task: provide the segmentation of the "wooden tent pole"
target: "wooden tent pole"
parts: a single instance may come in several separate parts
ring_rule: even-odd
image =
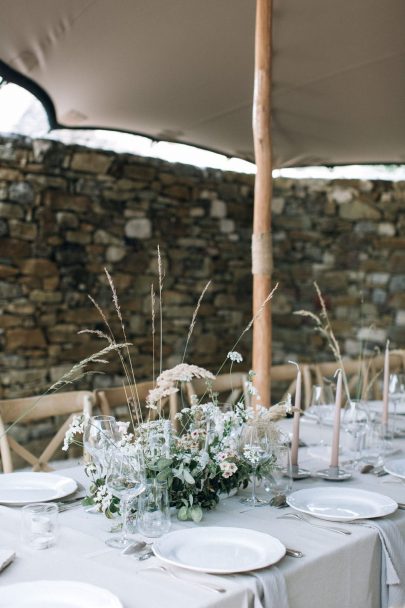
[[[255,182],[252,248],[253,299],[253,315],[257,313],[271,290],[272,258],[271,227],[272,166],[271,129],[271,56],[272,0],[257,0],[256,9],[255,58],[254,94],[253,107],[253,132],[255,156],[257,170]],[[271,301],[255,319],[253,327],[253,368],[256,372],[255,385],[260,395],[260,402],[267,407],[271,404],[271,389],[270,374],[272,353]]]

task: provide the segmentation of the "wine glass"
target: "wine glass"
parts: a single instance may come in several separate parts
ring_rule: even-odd
[[[348,446],[347,446],[353,457],[351,465],[353,469],[357,468],[362,456],[362,453],[365,446],[365,441],[366,435],[370,427],[370,419],[366,409],[364,401],[354,399],[349,402],[348,406],[343,415],[343,429],[348,439]]]
[[[94,416],[89,418],[84,430],[83,443],[86,451],[91,457],[96,467],[98,479],[105,476],[107,464],[108,454],[109,450],[116,446],[116,444],[120,437],[116,421],[113,416],[101,416]]]
[[[398,407],[405,399],[405,374],[401,373],[394,373],[389,375],[389,383],[388,387],[389,389],[389,410],[391,410],[391,402],[392,404],[392,415],[390,416],[391,426],[389,430],[394,437],[395,435],[396,418]]]
[[[247,423],[242,429],[239,439],[239,452],[241,456],[252,468],[252,492],[251,497],[241,499],[242,502],[252,505],[254,507],[268,504],[268,502],[256,496],[257,471],[258,467],[271,459],[271,440],[268,425],[258,420]]]
[[[326,446],[323,436],[323,432],[324,424],[327,419],[332,417],[335,408],[334,403],[334,395],[332,386],[327,384],[322,385],[314,385],[312,388],[311,404],[309,409],[311,414],[315,417],[319,426],[319,446]]]
[[[269,473],[264,473],[264,489],[274,497],[287,495],[292,490],[292,469],[290,453],[290,448],[288,443],[282,443],[280,442],[273,446],[272,453],[273,456]]]
[[[128,537],[128,510],[130,502],[145,490],[145,467],[142,453],[140,448],[134,445],[130,445],[122,449],[117,449],[110,451],[110,456],[106,478],[106,485],[108,490],[116,497],[120,499],[120,508],[122,520],[122,529],[120,535],[106,540],[107,545],[114,548],[123,549],[131,543]]]

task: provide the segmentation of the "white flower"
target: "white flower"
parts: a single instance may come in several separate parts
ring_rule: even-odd
[[[117,443],[117,447],[124,448],[129,445],[131,445],[133,440],[134,436],[132,433],[125,433],[124,435],[123,433],[120,439]]]
[[[223,461],[228,457],[228,453],[224,451],[220,451],[216,456],[216,459],[218,463],[222,463],[222,461]]]
[[[179,381],[182,382],[190,382],[193,377],[198,378],[209,379],[213,380],[215,378],[213,374],[204,368],[199,367],[194,365],[190,365],[185,363],[181,363],[172,368],[168,370],[163,371],[157,379],[157,385],[160,385],[161,381],[166,381],[171,383]]]
[[[94,502],[99,511],[105,513],[109,509],[113,496],[108,490],[106,485],[101,485],[98,489],[94,497]]]
[[[179,390],[175,385],[178,382],[190,382],[194,377],[212,380],[214,379],[214,375],[206,369],[193,365],[182,363],[170,369],[162,372],[158,377],[156,381],[156,387],[150,391],[146,400],[148,408],[156,409],[156,404],[163,398],[175,393]]]
[[[176,393],[179,389],[169,382],[170,381],[163,380],[159,383],[158,383],[154,389],[150,390],[147,399],[146,398],[147,407],[151,409],[157,409],[156,404],[166,397],[170,396],[172,394]]]
[[[227,358],[233,362],[241,363],[243,360],[243,356],[242,358],[241,354],[236,351],[231,351],[227,353]]]
[[[291,395],[292,394],[288,393],[285,402],[285,410],[287,414],[291,414],[292,412],[292,402]]]
[[[92,462],[91,462],[85,465],[85,472],[88,477],[92,477],[96,475],[97,473],[97,466]]]
[[[250,380],[244,381],[249,395],[254,396],[259,396],[258,390],[256,388]]]
[[[127,434],[130,422],[117,421],[117,425],[118,431],[121,435]]]
[[[198,458],[198,463],[199,467],[203,470],[207,465],[208,464],[210,459],[209,455],[207,451],[201,451]]]
[[[82,435],[84,431],[84,427],[87,423],[89,418],[88,414],[81,414],[83,415],[78,415],[73,418],[70,426],[65,434],[62,450],[67,451],[72,443],[74,442],[76,435]]]
[[[231,462],[224,461],[220,463],[220,468],[222,472],[222,476],[225,478],[228,478],[232,476],[238,469],[237,465],[235,463]]]
[[[260,446],[250,445],[245,445],[243,449],[243,457],[252,465],[258,465],[263,459],[263,450]]]

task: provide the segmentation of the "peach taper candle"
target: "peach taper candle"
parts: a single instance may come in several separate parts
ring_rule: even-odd
[[[300,417],[301,401],[301,395],[302,375],[298,365],[294,364],[297,366],[296,391],[295,394],[293,426],[293,430],[291,448],[291,460],[292,466],[298,466],[298,458],[299,436]]]
[[[342,371],[338,369],[337,383],[335,405],[334,425],[333,430],[332,445],[331,458],[330,467],[339,467],[339,442],[340,434],[341,412],[342,390]]]
[[[390,373],[389,352],[389,340],[387,340],[386,345],[384,363],[383,391],[383,404],[382,422],[385,426],[388,424],[389,406],[389,377]]]

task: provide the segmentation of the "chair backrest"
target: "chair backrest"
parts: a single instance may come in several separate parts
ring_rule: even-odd
[[[286,388],[284,390],[281,400],[285,400],[289,393],[293,399],[296,390],[297,370],[295,366],[291,364],[285,364],[272,366],[270,375],[271,377],[272,385],[276,383],[283,383],[284,387],[286,382],[288,383]],[[308,407],[311,396],[312,388],[312,379],[309,367],[307,364],[301,364],[300,368],[302,376],[301,409]]]
[[[344,360],[343,363],[344,370],[347,378],[348,386],[351,396],[363,392],[369,381],[369,366],[365,360]],[[334,362],[330,362],[312,365],[311,370],[314,376],[314,384],[323,387],[327,378],[331,379],[337,370],[341,367],[339,363],[335,361]]]
[[[248,377],[246,373],[231,373],[217,376],[211,385],[211,391],[220,393],[219,399],[220,403],[227,405],[233,405],[243,396],[244,402],[247,406],[251,406],[251,398],[247,390],[246,383]],[[289,393],[292,397],[295,393],[297,372],[295,367],[289,363],[284,365],[274,366],[271,369],[271,377],[272,383],[282,383],[285,388],[281,399],[284,400]],[[196,379],[186,385],[186,392],[190,401],[193,394],[199,397],[205,394],[209,398],[209,392],[207,389],[207,384],[205,380]],[[303,381],[302,396],[302,409],[306,405],[310,397],[312,385],[311,380],[311,376],[307,365],[300,366]]]
[[[381,389],[382,383],[384,363],[384,355],[380,355],[375,357],[367,358],[360,360],[344,360],[343,363],[349,386],[350,394],[359,398],[382,399],[382,393]],[[314,377],[314,383],[323,386],[327,377],[332,377],[336,371],[340,366],[338,362],[334,361],[309,366],[310,370]],[[390,372],[405,370],[405,351],[395,351],[390,353]]]
[[[190,402],[194,396],[199,397],[205,396],[208,402],[211,391],[215,393],[219,393],[218,403],[223,407],[233,406],[243,397],[245,404],[250,405],[250,397],[247,390],[246,383],[248,378],[246,373],[231,373],[218,375],[215,379],[207,384],[207,380],[197,379],[185,384],[184,388]]]
[[[52,470],[49,461],[63,442],[65,434],[74,416],[81,413],[91,414],[94,399],[91,391],[71,391],[73,392],[57,393],[40,396],[12,399],[0,401],[0,454],[4,473],[13,472],[12,451],[30,465],[34,471],[47,471]],[[52,418],[58,416],[68,416],[42,452],[38,457],[23,446],[6,430],[11,423],[18,421],[25,425],[29,423]]]
[[[136,408],[138,403],[140,404],[143,417],[154,420],[157,414],[155,410],[151,409],[146,409],[145,402],[150,390],[154,388],[155,384],[152,380],[134,385],[124,385],[110,388],[98,389],[94,391],[95,401],[99,407],[103,415],[110,415],[117,416],[124,420],[130,417],[128,406],[128,402],[134,402]],[[160,406],[164,411],[169,405],[169,416],[173,423],[177,409],[177,395],[174,394],[169,397],[162,400]],[[139,422],[133,410],[134,423]]]
[[[382,355],[372,358],[370,361],[368,379],[370,388],[368,397],[375,399],[382,399],[383,372],[384,368],[384,356]],[[402,350],[390,352],[389,361],[390,373],[401,372],[405,372],[405,351]]]

